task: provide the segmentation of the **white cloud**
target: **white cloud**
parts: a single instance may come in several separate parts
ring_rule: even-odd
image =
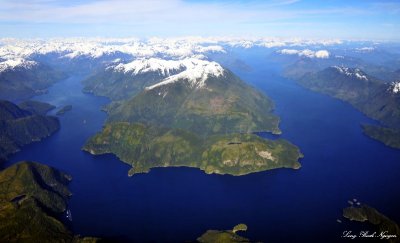
[[[373,47],[363,47],[359,48],[354,49],[359,52],[371,52],[375,50],[375,48]]]
[[[278,52],[282,54],[292,55],[299,54],[299,51],[298,50],[290,49],[285,49],[278,51]]]
[[[330,55],[329,51],[325,50],[311,51],[313,50],[306,49],[302,50],[288,49],[285,49],[277,51],[278,53],[288,55],[294,55],[303,56],[311,58],[329,58]]]
[[[320,50],[316,52],[315,53],[315,57],[318,58],[329,58],[330,54],[327,50]]]

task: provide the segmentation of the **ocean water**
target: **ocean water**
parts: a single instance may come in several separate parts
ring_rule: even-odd
[[[280,127],[283,133],[280,137],[286,139],[299,146],[305,157],[301,160],[302,168],[298,170],[280,169],[237,177],[226,175],[207,175],[199,170],[191,168],[165,168],[153,169],[150,173],[137,175],[130,178],[126,175],[129,167],[112,155],[94,156],[80,150],[86,140],[100,130],[107,116],[99,109],[110,101],[104,98],[82,93],[81,76],[73,76],[56,84],[49,89],[49,93],[35,98],[58,106],[73,105],[73,109],[60,117],[61,129],[51,137],[27,146],[20,152],[11,157],[6,166],[22,160],[38,161],[55,167],[74,176],[69,188],[73,194],[69,202],[73,220],[67,224],[75,233],[122,241],[147,242],[181,242],[194,240],[208,229],[230,229],[238,223],[246,223],[249,228],[247,232],[240,234],[255,241],[274,242],[339,242],[345,240],[341,237],[343,230],[358,230],[357,226],[346,222],[339,224],[335,219],[341,219],[342,209],[347,206],[347,200],[355,198],[374,207],[394,220],[400,223],[400,196],[397,186],[400,182],[400,151],[389,148],[363,135],[360,127],[360,123],[376,123],[345,103],[327,96],[311,92],[280,76],[281,67],[269,62],[264,54],[256,51],[237,54],[253,69],[247,72],[233,69],[236,74],[271,97],[276,105],[275,113],[281,117]]]

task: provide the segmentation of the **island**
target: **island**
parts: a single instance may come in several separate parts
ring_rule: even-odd
[[[63,115],[67,112],[71,110],[72,110],[72,105],[68,105],[64,106],[57,111],[56,114],[58,116]]]
[[[34,162],[22,161],[7,168],[0,172],[0,242],[98,242],[97,238],[83,238],[74,234],[61,222],[60,217],[67,208],[66,200],[72,195],[66,186],[73,177],[48,166]]]
[[[215,135],[204,138],[188,131],[181,129],[172,129],[160,127],[148,126],[138,123],[131,124],[126,122],[108,123],[101,133],[97,134],[86,143],[83,150],[95,155],[111,153],[115,154],[123,161],[131,165],[130,175],[147,172],[152,168],[159,167],[177,167],[182,166],[199,168],[209,174],[213,173],[220,174],[242,175],[277,168],[288,168],[297,169],[301,167],[298,160],[302,155],[297,147],[282,139],[274,140],[265,140],[253,134],[239,134]]]
[[[270,99],[215,62],[194,59],[179,61],[172,61],[153,59],[149,61],[135,61],[126,66],[130,68],[138,66],[138,71],[120,71],[124,66],[109,67],[105,72],[114,72],[108,75],[125,75],[123,81],[116,81],[108,93],[106,83],[112,81],[102,79],[100,75],[96,77],[98,84],[93,91],[97,94],[108,94],[113,101],[105,110],[109,114],[103,130],[88,140],[82,149],[94,155],[113,153],[122,161],[132,166],[127,175],[131,176],[138,173],[145,173],[156,167],[177,167],[181,166],[199,168],[207,173],[241,175],[278,168],[300,169],[299,159],[303,157],[298,147],[283,139],[271,140],[260,138],[254,132],[268,132],[280,135],[279,118],[273,112],[274,104]],[[129,82],[136,83],[125,90],[118,82]],[[151,86],[142,78],[144,74],[152,76]],[[169,67],[176,65],[176,69],[163,69],[166,63],[170,63]],[[116,96],[112,95],[117,89],[126,93]],[[150,70],[149,73],[141,74],[142,70]],[[93,84],[92,78],[85,83]],[[154,68],[147,68],[154,64]]]
[[[396,222],[393,221],[378,211],[376,209],[365,204],[360,204],[358,205],[352,205],[349,207],[343,209],[343,217],[344,217],[351,221],[360,222],[367,222],[374,226],[378,232],[376,236],[380,239],[384,239],[391,243],[396,243],[400,242],[400,229]]]
[[[13,103],[5,100],[0,100],[0,161],[5,161],[9,155],[15,153],[20,150],[22,146],[42,139],[49,136],[58,130],[60,126],[58,118],[44,115],[39,113],[35,113],[38,109],[36,105],[34,109],[31,102],[29,110],[24,110]],[[41,104],[40,106],[50,106]],[[26,102],[23,107],[27,106]],[[39,110],[43,111],[43,107]]]
[[[246,231],[248,227],[244,224],[240,224],[236,226],[231,230],[209,230],[197,239],[198,242],[203,243],[213,243],[217,242],[222,243],[239,243],[250,242],[250,240],[244,237],[238,235],[236,232],[241,231]]]

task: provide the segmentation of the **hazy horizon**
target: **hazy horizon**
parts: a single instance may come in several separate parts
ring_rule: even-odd
[[[68,1],[46,0],[20,1],[2,0],[0,7],[0,26],[2,30],[0,37],[33,38],[76,37],[137,37],[141,38],[156,37],[204,36],[265,37],[319,39],[366,40],[383,40],[396,41],[400,40],[400,1],[364,1],[360,0],[344,1],[271,0],[265,1],[256,0],[250,1],[238,0],[234,1],[218,0],[151,0],[147,1],[109,0],[94,1],[90,0],[78,0]]]

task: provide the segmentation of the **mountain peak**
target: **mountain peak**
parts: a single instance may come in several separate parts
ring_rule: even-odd
[[[143,58],[141,59],[137,59],[129,63],[124,64],[120,62],[118,65],[111,67],[113,69],[118,72],[132,73],[132,75],[136,75],[149,72],[159,72],[163,76],[169,76],[173,73],[180,70],[184,69],[183,63],[178,60],[166,60],[158,58]]]
[[[176,82],[180,80],[185,80],[189,81],[191,86],[199,88],[204,86],[206,79],[210,76],[221,77],[224,73],[224,68],[219,64],[217,62],[205,60],[203,56],[196,56],[175,60],[168,60],[157,58],[149,58],[137,59],[129,63],[123,64],[123,63],[113,66],[108,67],[116,72],[131,73],[133,76],[150,72],[156,72],[165,78],[154,85],[146,87],[147,90],[160,86]]]

